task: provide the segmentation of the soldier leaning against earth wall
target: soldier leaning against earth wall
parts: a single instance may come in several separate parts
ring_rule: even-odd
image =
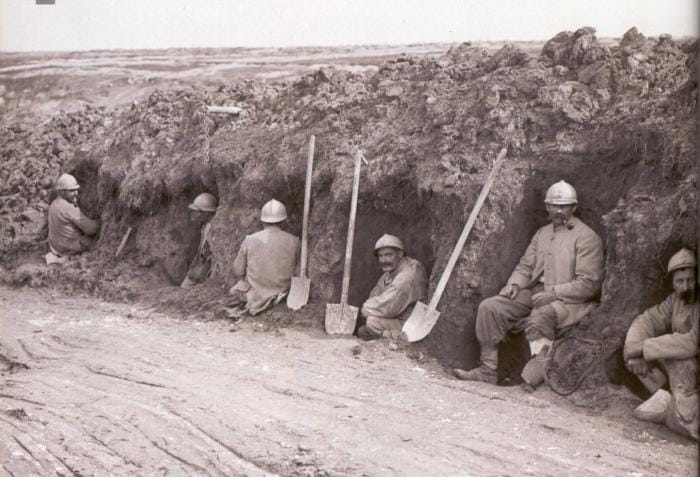
[[[498,345],[509,331],[524,332],[529,344],[532,357],[523,370],[524,390],[531,391],[544,380],[544,370],[552,344],[561,329],[577,324],[596,306],[594,299],[599,295],[604,274],[604,245],[599,236],[590,228],[574,215],[578,203],[576,190],[563,180],[552,185],[547,191],[544,202],[551,222],[538,230],[499,295],[482,301],[478,309],[476,321],[476,335],[481,347],[481,362],[479,367],[469,370],[455,369],[453,374],[460,379],[497,384]]]
[[[99,229],[99,222],[91,219],[82,212],[78,205],[78,198],[80,186],[74,176],[64,173],[58,179],[55,185],[58,195],[51,203],[48,214],[48,223],[49,227],[48,242],[49,251],[46,256],[47,264],[62,262],[63,257],[82,253],[93,248],[95,243],[94,237]]]
[[[635,409],[634,414],[638,419],[665,425],[675,431],[698,440],[698,329],[700,325],[700,305],[697,300],[697,261],[694,253],[687,249],[682,249],[671,257],[667,270],[672,278],[673,292],[662,303],[646,310],[633,321],[627,333],[624,348],[625,366],[636,376],[653,396]]]

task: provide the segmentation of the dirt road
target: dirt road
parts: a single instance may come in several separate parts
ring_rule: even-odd
[[[0,288],[0,363],[3,369],[0,396],[0,458],[3,475],[539,475],[675,475],[697,475],[697,446],[659,426],[644,426],[630,417],[635,400],[630,394],[617,411],[596,412],[576,407],[544,388],[528,396],[518,389],[455,381],[432,363],[408,358],[404,352],[392,350],[387,342],[361,343],[354,339],[332,339],[317,330],[284,329],[265,332],[253,320],[236,325],[224,320],[205,321],[177,319],[129,305],[108,303],[92,298],[59,297],[29,289]]]

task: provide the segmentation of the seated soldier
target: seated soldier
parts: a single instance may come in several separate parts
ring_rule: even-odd
[[[218,204],[217,200],[211,193],[202,193],[197,196],[193,202],[188,206],[191,211],[192,220],[201,227],[199,245],[195,256],[191,263],[186,276],[180,286],[183,287],[189,287],[207,280],[211,274],[212,256],[209,241],[209,236],[211,225],[211,221],[216,211]]]
[[[425,299],[427,295],[427,279],[424,266],[418,261],[405,255],[405,249],[400,239],[394,236],[386,234],[376,242],[375,251],[380,267],[384,273],[370,293],[369,297],[362,306],[361,313],[366,319],[366,325],[360,327],[358,331],[358,337],[368,340],[379,338],[386,332],[400,332],[405,322],[409,317],[416,302]]]
[[[574,215],[578,203],[576,190],[563,180],[551,185],[545,196],[545,206],[551,222],[538,230],[532,239],[525,253],[498,295],[486,299],[479,304],[476,320],[476,335],[481,347],[481,365],[471,370],[454,369],[454,373],[459,379],[497,384],[498,344],[503,341],[508,331],[524,331],[530,347],[532,358],[523,370],[524,390],[531,391],[544,380],[544,370],[550,349],[559,330],[577,323],[587,316],[595,304],[594,300],[600,291],[603,278],[604,263],[603,242],[597,234]]]
[[[698,440],[698,396],[696,387],[698,366],[698,330],[700,318],[700,306],[696,298],[696,261],[692,250],[682,249],[669,260],[668,273],[672,274],[673,292],[661,304],[648,309],[633,321],[627,334],[624,349],[625,366],[637,376],[647,389],[652,393],[652,397],[635,409],[634,414],[638,419],[665,424],[675,431]],[[666,375],[671,393],[661,388],[667,382]]]
[[[286,207],[280,202],[273,199],[264,205],[261,212],[261,220],[263,224],[263,230],[247,236],[241,246],[233,265],[233,273],[239,280],[229,291],[233,298],[228,305],[237,307],[227,310],[228,316],[236,318],[241,316],[244,312],[255,315],[280,302],[287,295],[296,266],[299,249],[299,238],[281,229],[279,224],[287,219]]]
[[[78,206],[78,191],[80,187],[74,176],[64,173],[57,179],[56,186],[58,194],[49,207],[48,218],[49,231],[48,238],[50,253],[55,256],[75,255],[93,248],[95,241],[93,237],[99,229],[99,223],[85,216]]]

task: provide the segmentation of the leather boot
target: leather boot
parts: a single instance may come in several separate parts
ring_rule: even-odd
[[[527,392],[533,392],[544,380],[545,370],[548,359],[550,344],[545,344],[537,354],[531,358],[523,369],[521,376],[524,382],[523,389]]]
[[[359,328],[357,332],[357,336],[364,341],[368,341],[380,338],[382,336],[376,333],[365,325],[364,325]]]
[[[491,384],[497,384],[497,375],[498,353],[497,348],[493,347],[482,347],[481,352],[481,362],[480,366],[471,370],[466,370],[455,368],[452,373],[461,380],[485,382]]]

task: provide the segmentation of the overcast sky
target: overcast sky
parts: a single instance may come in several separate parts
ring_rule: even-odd
[[[599,37],[618,37],[633,26],[648,37],[670,32],[674,37],[698,34],[698,0],[359,0],[55,0],[55,5],[36,5],[37,0],[0,0],[0,51],[113,49],[191,47],[280,46],[390,44],[492,40],[535,40],[548,39],[563,30],[574,30],[582,26],[594,26]]]

